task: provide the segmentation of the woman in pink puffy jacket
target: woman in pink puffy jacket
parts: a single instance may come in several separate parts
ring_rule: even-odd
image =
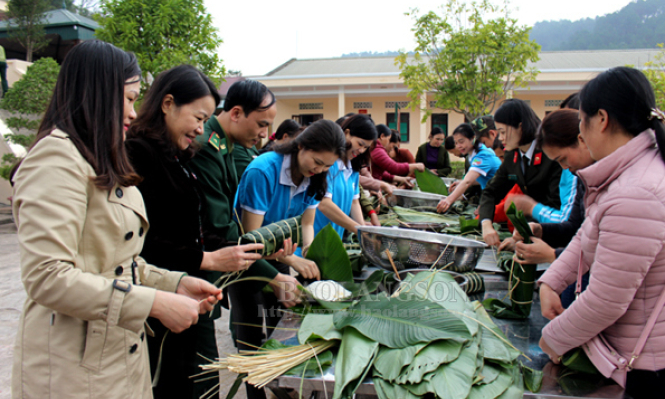
[[[541,348],[557,364],[561,355],[585,343],[602,332],[611,345],[622,355],[629,359],[660,294],[665,288],[665,141],[664,113],[656,108],[653,89],[643,73],[633,68],[619,67],[608,70],[586,84],[580,94],[580,133],[596,163],[577,173],[588,189],[585,198],[586,218],[580,230],[568,247],[539,280],[542,314],[552,320],[542,331]],[[633,370],[628,373],[626,392],[634,398],[651,397],[665,397],[665,312],[658,310],[659,316],[640,356],[634,361]],[[576,279],[580,262],[583,274],[590,270],[590,281],[587,290],[564,312],[558,295]]]

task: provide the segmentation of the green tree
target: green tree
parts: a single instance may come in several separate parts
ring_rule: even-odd
[[[12,143],[21,145],[27,148],[31,145],[35,138],[34,131],[38,128],[39,122],[52,97],[60,67],[53,58],[43,58],[30,65],[25,74],[4,97],[0,103],[0,109],[9,111],[12,115],[6,119],[7,126],[16,130],[17,134],[8,134],[4,138]],[[0,176],[7,179],[12,166],[17,160],[13,154],[5,154],[0,165]]]
[[[190,64],[198,68],[219,85],[226,72],[217,54],[217,50],[222,41],[212,23],[211,15],[207,13],[202,0],[110,0],[102,2],[100,13],[95,16],[101,27],[96,32],[96,37],[113,44],[125,50],[135,52],[144,77],[157,76],[160,72],[181,64]]]
[[[47,45],[49,41],[45,36],[44,22],[45,18],[45,12],[51,8],[50,0],[10,0],[8,3],[8,10],[7,14],[11,21],[8,26],[10,38],[17,40],[26,50],[26,61],[32,62],[33,53],[38,51]]]
[[[442,9],[441,15],[431,11],[420,16],[418,8],[406,14],[414,18],[415,24],[413,30],[417,45],[412,56],[402,51],[396,59],[401,71],[400,75],[409,90],[410,106],[415,109],[421,107],[421,94],[430,93],[434,96],[437,108],[452,110],[463,115],[470,120],[493,111],[497,101],[515,87],[523,87],[535,79],[538,72],[527,64],[539,60],[540,45],[529,39],[530,28],[518,25],[516,19],[510,18],[507,8],[492,5],[487,0],[466,4],[458,0],[450,0]],[[432,113],[425,109],[425,119]]]
[[[655,57],[653,61],[646,62],[645,65],[649,68],[642,70],[649,80],[654,90],[656,98],[656,106],[661,110],[665,110],[665,53],[664,44],[661,43],[657,45],[661,50]]]

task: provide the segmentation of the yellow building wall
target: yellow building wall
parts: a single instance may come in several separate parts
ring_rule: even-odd
[[[408,97],[396,96],[370,96],[356,97],[344,96],[344,108],[340,110],[338,97],[312,98],[288,98],[280,99],[277,94],[277,113],[272,131],[276,130],[280,123],[286,119],[290,119],[295,115],[304,115],[323,114],[323,119],[336,120],[341,116],[353,112],[358,113],[359,109],[354,109],[354,102],[372,102],[372,108],[366,108],[367,114],[371,116],[376,124],[387,124],[387,113],[394,113],[394,108],[385,108],[385,103],[395,101],[408,101]],[[431,117],[428,117],[424,123],[420,122],[424,114],[419,110],[408,109],[401,109],[399,113],[409,113],[409,141],[401,144],[401,148],[407,148],[415,155],[418,147],[427,141],[431,128]],[[545,106],[546,100],[564,100],[568,94],[534,94],[521,92],[515,93],[514,98],[528,100],[532,108],[541,120],[549,112],[558,109],[558,105]],[[448,134],[451,134],[454,129],[464,121],[464,115],[448,110],[443,110],[434,108],[431,113],[441,113],[448,114]],[[303,110],[299,109],[301,103],[323,103],[323,109]],[[493,110],[496,110],[500,105],[500,100]],[[431,95],[427,100],[427,104],[432,100]]]

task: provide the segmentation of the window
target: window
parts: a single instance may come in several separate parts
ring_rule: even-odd
[[[292,119],[299,123],[300,125],[305,127],[309,125],[318,120],[323,119],[323,114],[302,114],[300,115],[292,115],[291,119]]]
[[[409,135],[410,116],[408,112],[400,112],[400,125],[399,129],[400,135],[400,141],[403,143],[409,143],[410,133]],[[395,121],[395,112],[391,113],[387,113],[386,123],[389,128],[393,129],[397,129]]]
[[[442,129],[444,133],[445,137],[448,137],[448,114],[438,113],[433,113],[431,116],[431,128],[430,132],[435,128],[433,127],[438,127]]]

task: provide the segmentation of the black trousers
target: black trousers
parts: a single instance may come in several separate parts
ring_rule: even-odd
[[[266,337],[261,327],[265,321],[268,337],[281,318],[283,308],[274,294],[263,294],[262,287],[266,284],[258,284],[253,281],[234,283],[228,287],[228,294],[231,304],[231,323],[230,327],[238,350],[254,350],[261,345]],[[245,384],[248,399],[266,399],[265,392],[249,384]],[[289,267],[283,264],[270,262],[277,268],[280,273],[289,273]]]
[[[665,398],[665,368],[657,371],[639,370],[633,370],[627,373],[627,377],[625,395],[626,398],[639,399],[660,399]]]
[[[171,332],[167,335],[163,345],[160,375],[157,386],[153,388],[154,399],[169,399],[174,398],[197,399],[219,382],[217,373],[211,374],[214,378],[201,382],[197,382],[190,377],[201,372],[199,365],[208,363],[198,353],[214,361],[219,357],[215,334],[214,319],[219,318],[219,307],[217,307],[211,318],[208,313],[199,315],[199,320],[197,324],[178,334]],[[150,359],[151,373],[153,380],[157,369],[160,350],[164,336],[168,330],[157,319],[149,318],[148,323],[155,333],[155,337],[148,337],[148,347]]]

